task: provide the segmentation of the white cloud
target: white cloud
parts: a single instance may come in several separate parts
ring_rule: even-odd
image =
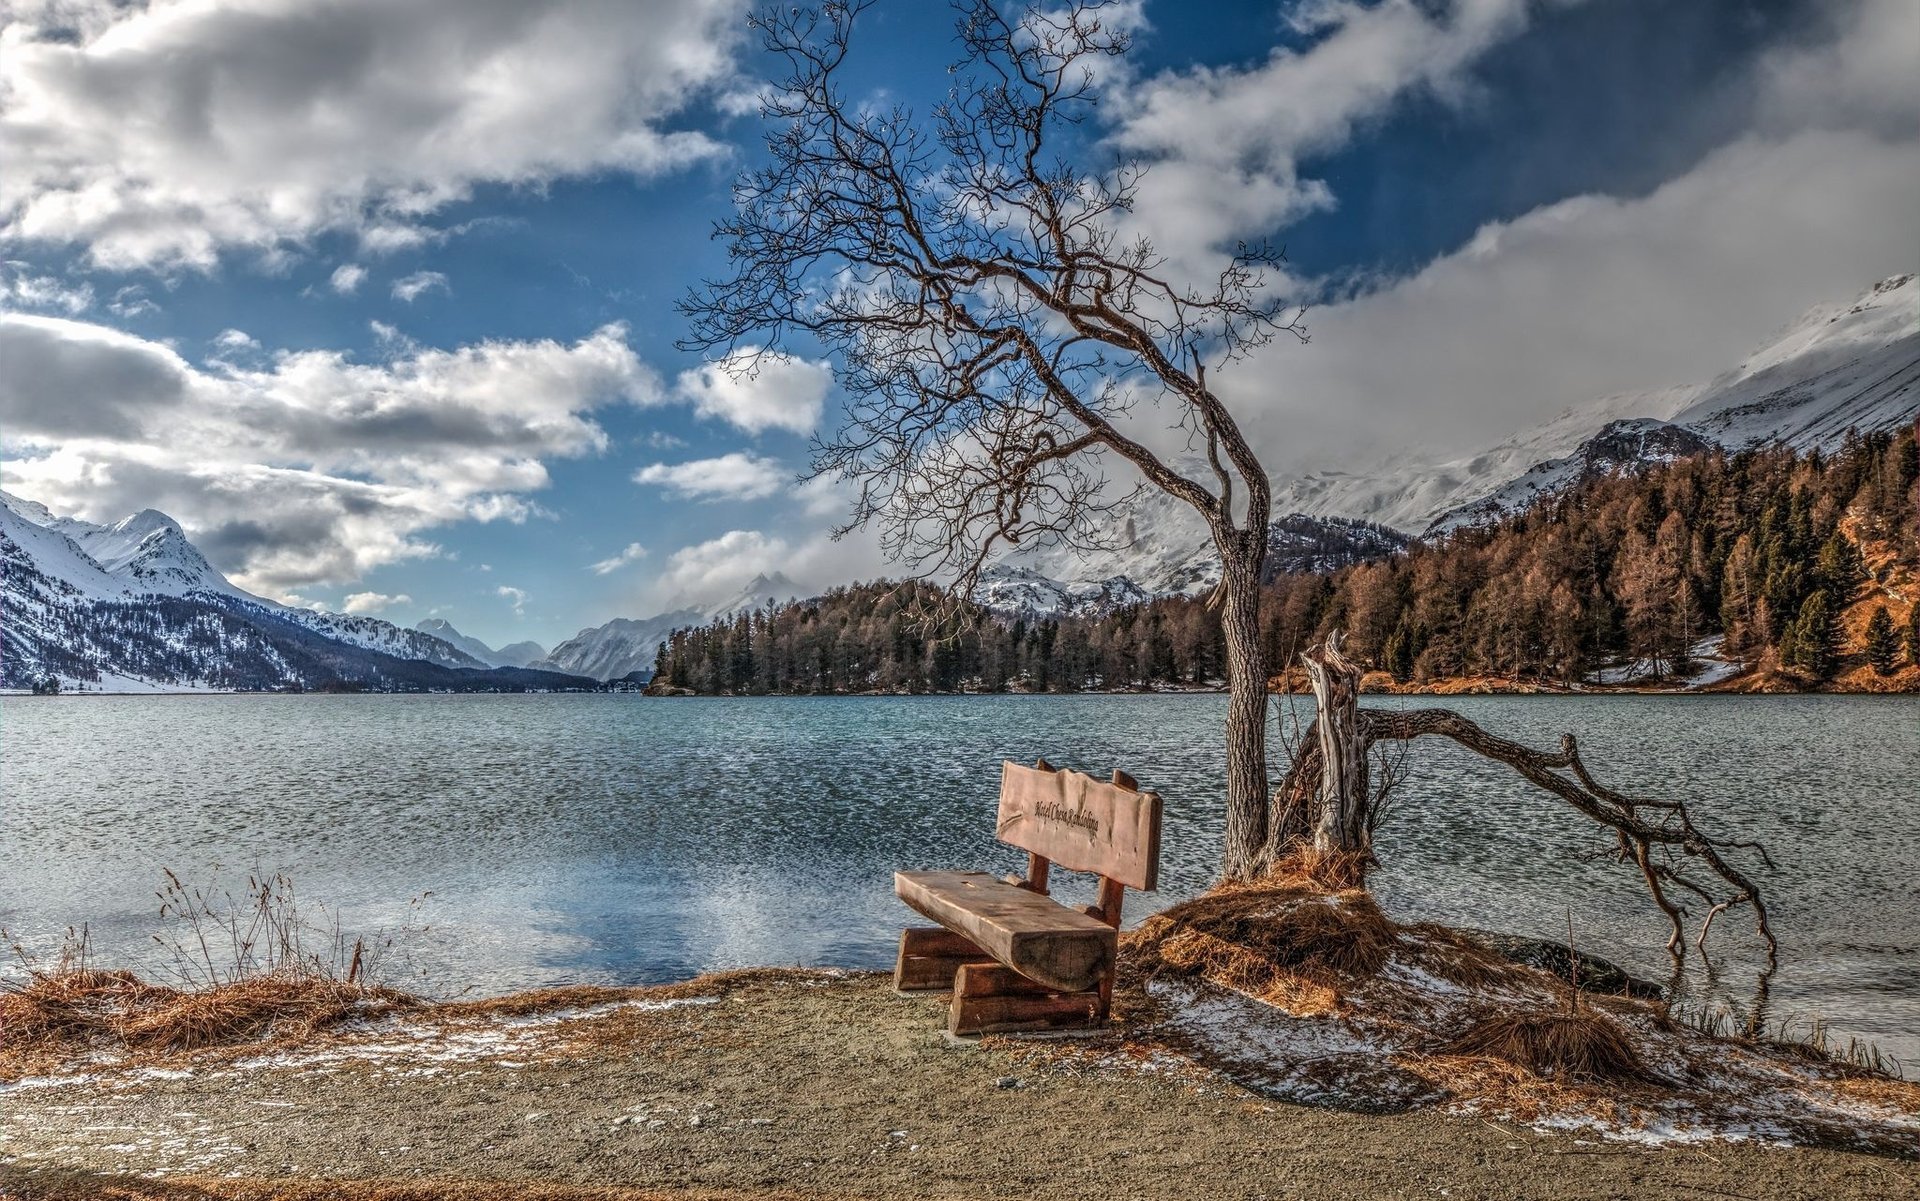
[[[1199,68],[1117,83],[1103,99],[1110,113],[1112,142],[1153,164],[1140,186],[1134,221],[1162,253],[1186,270],[1203,271],[1222,246],[1238,237],[1257,237],[1337,202],[1325,182],[1301,175],[1301,160],[1345,145],[1360,125],[1415,91],[1450,98],[1466,90],[1466,72],[1483,53],[1525,31],[1528,0],[1460,0],[1436,5],[1397,0],[1368,5],[1352,0],[1323,0],[1301,6],[1292,17],[1296,30],[1316,36],[1306,50],[1275,48],[1262,63],[1246,68]]]
[[[224,351],[257,350],[262,345],[250,335],[236,328],[228,328],[211,339],[212,346]]]
[[[802,434],[811,432],[820,423],[826,394],[832,382],[831,365],[824,361],[810,361],[780,352],[739,350],[723,359],[680,374],[677,391],[693,403],[699,416],[720,418],[747,432],[758,433],[768,429],[783,429]]]
[[[756,500],[777,494],[789,481],[789,475],[777,461],[743,452],[732,452],[719,457],[674,464],[657,463],[643,468],[632,477],[636,483],[662,487],[678,497],[705,500]]]
[[[422,270],[397,280],[391,285],[391,296],[409,304],[428,291],[451,292],[447,277],[439,272]]]
[[[1756,126],[1643,196],[1575,196],[1481,228],[1467,243],[1402,279],[1309,313],[1310,345],[1276,345],[1219,381],[1276,468],[1289,471],[1327,465],[1326,452],[1425,447],[1446,452],[1470,451],[1565,409],[1612,394],[1699,381],[1734,365],[1777,330],[1814,305],[1850,299],[1884,276],[1920,268],[1913,216],[1920,173],[1920,74],[1890,71],[1885,46],[1912,42],[1912,5],[1872,0],[1848,7],[1832,41],[1775,53],[1755,68]]]
[[[79,0],[34,11],[11,6],[0,49],[0,237],[82,247],[95,265],[117,269],[213,266],[224,250],[273,254],[327,231],[346,231],[373,252],[420,245],[434,236],[426,222],[483,183],[522,185],[605,171],[649,177],[721,154],[721,147],[700,132],[667,127],[691,102],[733,87],[733,52],[744,30],[741,0],[533,0],[523,3],[260,0],[243,5]]]
[[[144,288],[138,285],[126,285],[117,290],[108,305],[109,310],[117,316],[129,320],[139,317],[155,314],[161,311],[161,307],[146,296]]]
[[[699,604],[717,600],[739,590],[757,574],[779,570],[790,550],[787,541],[755,530],[732,530],[719,537],[674,551],[655,584],[656,592],[678,604]]]
[[[368,270],[359,264],[349,263],[342,265],[334,270],[329,278],[329,284],[333,291],[339,294],[348,295],[355,293],[368,276]]]
[[[506,600],[516,616],[524,615],[524,609],[530,595],[524,590],[517,587],[502,585],[495,589],[496,595]]]
[[[411,605],[413,601],[410,595],[404,594],[392,595],[369,591],[350,594],[344,598],[343,606],[346,613],[377,613],[394,606]]]
[[[277,596],[308,585],[352,582],[380,564],[440,553],[424,533],[459,520],[520,522],[540,512],[527,496],[549,485],[546,460],[599,453],[609,440],[591,412],[612,401],[654,405],[664,398],[659,379],[628,346],[623,326],[607,326],[574,343],[492,341],[448,351],[407,346],[380,364],[357,363],[333,351],[281,352],[248,367],[225,362],[196,367],[167,346],[98,325],[56,318],[0,313],[0,433],[9,487],[64,511],[106,520],[149,506],[174,514],[209,556],[243,586]]]
[[[53,276],[33,273],[29,264],[10,261],[0,263],[0,305],[12,308],[46,312],[61,312],[73,317],[93,306],[94,295],[91,285],[84,282],[72,284]]]
[[[591,564],[589,569],[598,575],[607,575],[623,567],[639,561],[647,555],[647,549],[637,541],[629,544],[615,555]]]

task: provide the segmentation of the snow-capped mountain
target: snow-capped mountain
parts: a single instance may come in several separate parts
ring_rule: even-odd
[[[509,644],[496,650],[477,638],[462,633],[443,618],[427,618],[415,623],[414,630],[446,643],[486,665],[494,667],[525,667],[547,656],[548,652],[539,643],[528,640]]]
[[[1466,459],[1425,466],[1405,459],[1373,471],[1298,480],[1286,495],[1307,512],[1325,504],[1404,528],[1435,532],[1512,512],[1597,470],[1646,465],[1716,445],[1734,449],[1775,442],[1802,449],[1837,447],[1850,429],[1866,433],[1920,420],[1920,275],[1902,274],[1884,280],[1851,302],[1815,307],[1735,367],[1703,383],[1610,396]],[[1641,439],[1637,457],[1625,441]]]
[[[1524,510],[1540,500],[1589,479],[1673,461],[1712,449],[1713,442],[1686,427],[1648,417],[1612,421],[1570,454],[1533,465],[1527,471],[1478,500],[1443,514],[1427,526],[1425,535],[1439,534],[1464,526],[1487,524]]]
[[[1730,371],[1704,385],[1698,398],[1670,418],[1725,446],[1734,448],[1778,441],[1800,448],[1839,446],[1849,428],[1865,432],[1920,420],[1920,276],[1910,273],[1887,278],[1853,303],[1819,307],[1802,316],[1786,333]]]
[[[64,539],[108,578],[101,595],[122,598],[153,595],[184,598],[198,594],[218,598],[231,605],[253,607],[280,619],[308,627],[322,636],[402,659],[418,659],[448,667],[471,669],[488,665],[437,638],[369,616],[342,614],[285,606],[239,589],[212,566],[170,516],[150,508],[106,526],[53,514],[42,504],[0,492],[0,503],[18,522],[32,525]]]
[[[758,574],[737,592],[716,602],[697,607],[709,621],[717,621],[730,618],[743,611],[752,611],[789,603],[801,598],[801,590],[784,574],[777,571],[770,575]]]
[[[1734,449],[1775,440],[1801,449],[1836,446],[1850,429],[1868,432],[1920,419],[1920,277],[1907,273],[1884,280],[1853,301],[1814,308],[1731,370],[1704,382],[1605,396],[1473,454],[1437,459],[1406,450],[1369,464],[1274,480],[1274,511],[1294,515],[1276,520],[1273,570],[1308,570],[1342,565],[1370,552],[1359,546],[1313,560],[1288,559],[1286,530],[1315,520],[1354,519],[1381,539],[1371,553],[1390,553],[1407,540],[1398,531],[1439,532],[1513,512],[1594,473],[1639,467],[1719,445]],[[1002,561],[1006,570],[993,587],[1020,601],[1081,595],[1119,583],[1156,595],[1199,592],[1214,583],[1218,569],[1204,524],[1189,507],[1154,489],[1135,496],[1113,519],[1104,548],[1083,554],[1061,546],[1025,550]],[[998,591],[983,590],[981,599],[993,605]]]
[[[603,681],[623,678],[636,672],[652,672],[660,645],[674,630],[726,621],[740,613],[793,602],[803,596],[801,589],[782,573],[758,574],[739,591],[711,604],[687,606],[643,619],[617,618],[598,627],[583,629],[530,666],[590,676]]]
[[[0,684],[18,688],[51,675],[72,686],[119,689],[320,687],[431,688],[571,687],[582,681],[563,676],[497,672],[442,640],[373,618],[290,608],[240,590],[212,567],[172,518],[150,509],[106,526],[55,515],[39,503],[0,492]]]
[[[636,672],[652,672],[660,645],[673,630],[707,624],[709,619],[701,609],[687,608],[644,619],[616,618],[600,626],[584,629],[571,638],[555,646],[547,656],[531,665],[538,669],[562,671],[604,681],[622,678]]]
[[[992,611],[1012,616],[1043,619],[1073,616],[1094,616],[1150,600],[1152,595],[1124,576],[1093,582],[1068,585],[1043,575],[1031,568],[1003,562],[984,569],[972,598]]]

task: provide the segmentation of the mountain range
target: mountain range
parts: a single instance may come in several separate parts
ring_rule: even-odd
[[[363,615],[343,615],[285,606],[240,590],[210,564],[173,519],[151,508],[106,526],[54,515],[42,504],[0,492],[0,686],[20,688],[54,677],[64,685],[122,691],[307,688],[489,690],[589,687],[594,682],[554,671],[499,670],[440,638]]]
[[[1597,471],[1631,469],[1716,445],[1735,449],[1776,441],[1801,449],[1834,448],[1849,431],[1883,429],[1920,419],[1920,277],[1910,273],[1887,278],[1849,302],[1816,306],[1730,369],[1702,383],[1601,397],[1471,455],[1440,459],[1405,451],[1355,468],[1273,479],[1276,528],[1313,519],[1345,518],[1427,537],[1516,511]],[[1062,546],[1023,551],[1004,560],[1005,567],[1022,569],[1023,590],[1077,595],[1090,588],[1133,589],[1156,595],[1204,590],[1217,581],[1218,567],[1206,529],[1190,506],[1149,488],[1114,515],[1102,549],[1085,555]]]
[[[215,687],[553,688],[647,675],[667,634],[799,598],[805,592],[780,573],[761,574],[723,601],[587,628],[548,651],[530,641],[494,649],[434,617],[407,630],[376,618],[287,607],[238,589],[210,564],[171,518],[151,508],[106,526],[55,515],[38,503],[0,493],[0,605],[5,606],[0,684],[19,688],[48,674],[90,686],[129,689]],[[1633,470],[1719,446],[1734,449],[1776,441],[1801,449],[1835,447],[1848,435],[1920,420],[1920,278],[1908,273],[1886,279],[1851,302],[1815,308],[1731,369],[1702,383],[1604,397],[1472,455],[1442,460],[1402,454],[1356,468],[1275,480],[1270,569],[1276,572],[1327,570],[1398,553],[1417,536],[1430,538],[1516,512],[1591,475]],[[1217,580],[1217,562],[1197,513],[1166,495],[1149,489],[1115,514],[1103,549],[1084,554],[1060,547],[1024,549],[987,569],[975,598],[998,612],[1035,618],[1096,614],[1161,595],[1202,592]]]

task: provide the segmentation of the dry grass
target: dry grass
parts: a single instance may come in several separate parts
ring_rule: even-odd
[[[1375,863],[1369,854],[1338,851],[1322,852],[1310,845],[1304,845],[1273,865],[1262,883],[1269,887],[1277,886],[1334,893],[1364,890],[1367,872]]]
[[[500,1181],[284,1180],[178,1177],[160,1180],[128,1176],[105,1177],[75,1173],[55,1177],[10,1175],[0,1170],[0,1195],[25,1201],[795,1201],[813,1195],[784,1190],[674,1189],[574,1186],[522,1180]]]
[[[168,1053],[253,1041],[270,1036],[297,1040],[354,1018],[369,1018],[422,1005],[419,1000],[399,991],[292,974],[261,976],[187,991],[145,983],[130,972],[75,969],[38,973],[0,993],[0,1074],[15,1075],[46,1070],[93,1052]]]
[[[1153,971],[1156,960],[1180,974],[1242,973],[1257,969],[1292,974],[1332,988],[1376,974],[1386,963],[1396,942],[1396,930],[1365,891],[1356,890],[1328,893],[1285,883],[1220,889],[1172,907],[1151,918],[1132,936],[1128,950]]]
[[[1623,1030],[1610,1019],[1590,1009],[1502,1011],[1485,1016],[1452,1041],[1448,1049],[1455,1054],[1496,1058],[1522,1068],[1536,1076],[1561,1081],[1583,1083],[1650,1082],[1653,1078]]]

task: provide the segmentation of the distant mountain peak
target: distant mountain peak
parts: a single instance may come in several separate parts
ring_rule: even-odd
[[[536,642],[526,641],[515,643],[496,650],[477,638],[464,634],[443,618],[429,617],[415,623],[413,630],[439,640],[490,667],[525,667],[547,656],[547,651]]]

